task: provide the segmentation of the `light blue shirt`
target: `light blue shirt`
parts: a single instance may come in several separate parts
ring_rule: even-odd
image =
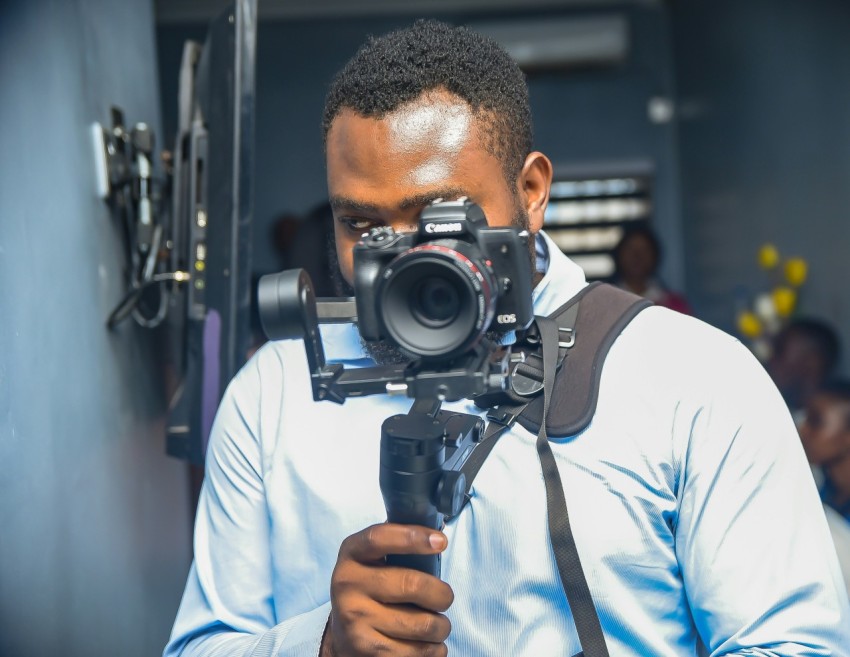
[[[596,416],[584,432],[552,443],[565,491],[575,538],[611,656],[693,656],[701,639],[711,655],[850,655],[850,610],[824,514],[795,429],[781,397],[750,353],[732,338],[692,318],[653,307],[640,314],[614,343],[604,366]],[[380,424],[387,416],[408,411],[411,400],[381,396],[349,400],[343,405],[313,401],[303,346],[299,341],[281,341],[263,347],[230,384],[213,427],[195,531],[195,559],[165,656],[316,656],[329,612],[329,582],[342,539],[386,517],[378,483]],[[580,648],[548,538],[544,487],[533,435],[517,425],[502,437],[475,480],[470,504],[445,529],[449,541],[441,572],[454,591],[448,652],[462,657],[571,656]],[[536,314],[549,314],[586,285],[582,272],[549,242],[549,269],[533,295]],[[352,326],[324,329],[328,357],[361,366],[364,355]],[[480,413],[470,402],[444,404],[447,410]]]

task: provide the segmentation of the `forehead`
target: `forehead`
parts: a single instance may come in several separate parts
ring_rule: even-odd
[[[785,333],[780,335],[776,347],[779,354],[787,356],[819,356],[816,342],[808,335],[801,331],[791,328]]]
[[[331,196],[358,198],[379,195],[388,203],[395,197],[402,198],[424,194],[433,189],[461,189],[471,196],[496,193],[499,187],[507,190],[500,161],[482,146],[481,123],[466,102],[446,92],[434,91],[421,97],[380,118],[366,117],[344,108],[331,124],[327,139],[328,186]]]

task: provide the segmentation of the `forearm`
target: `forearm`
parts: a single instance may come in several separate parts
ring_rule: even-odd
[[[171,645],[165,652],[166,657],[172,654],[184,657],[247,657],[254,654],[254,649],[264,635],[248,635],[236,632],[223,630],[212,633],[195,636],[187,641],[174,653],[169,651]]]
[[[732,651],[711,653],[713,657],[752,657],[757,654],[760,657],[820,657],[827,654],[833,657],[846,657],[848,653],[840,650],[837,653],[830,648],[826,648],[800,643],[783,643],[760,647],[752,647],[744,649],[736,649]]]
[[[329,603],[314,610],[288,619],[263,632],[255,633],[236,631],[221,625],[207,625],[207,630],[186,631],[182,635],[174,634],[164,653],[164,657],[306,657],[310,656],[325,657],[322,641],[329,613]]]

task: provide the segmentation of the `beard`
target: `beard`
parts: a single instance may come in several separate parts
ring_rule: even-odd
[[[388,339],[374,340],[364,340],[361,335],[360,341],[364,350],[377,365],[404,365],[417,358],[409,355]],[[340,296],[355,297],[355,291],[352,285],[347,282],[342,273],[334,239],[332,232],[329,236],[327,245],[331,279],[336,294]],[[511,224],[521,230],[530,231],[530,221],[526,211],[517,197]],[[500,344],[505,333],[498,331],[489,330],[484,333],[484,338],[495,344]],[[536,262],[535,238],[533,234],[530,239],[529,252],[531,271],[535,272]]]

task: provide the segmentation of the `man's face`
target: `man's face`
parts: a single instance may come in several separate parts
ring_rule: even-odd
[[[530,231],[535,234],[541,225],[551,179],[551,165],[532,164],[531,185],[525,180],[529,159],[514,188],[507,183],[501,162],[483,147],[478,123],[466,102],[447,92],[433,90],[380,119],[366,118],[346,108],[335,118],[327,135],[327,164],[329,197],[333,208],[336,249],[342,276],[349,285],[353,284],[353,246],[373,226],[390,226],[397,232],[416,231],[419,214],[431,201],[440,198],[451,200],[465,195],[482,207],[490,226],[505,226],[527,220]],[[545,190],[542,194],[536,189],[544,178]],[[546,158],[533,153],[530,158]]]
[[[813,465],[826,466],[845,456],[850,456],[850,402],[827,394],[817,394],[809,400],[805,419],[800,428],[802,443],[808,459]]]
[[[799,332],[791,330],[779,340],[775,352],[768,363],[767,370],[777,386],[792,406],[802,405],[805,400],[800,398],[806,390],[818,387],[822,382],[826,373],[826,367],[816,347],[809,338]]]
[[[622,245],[619,255],[620,260],[619,265],[623,278],[629,281],[647,281],[655,272],[657,265],[655,251],[650,241],[642,235],[634,235]]]

